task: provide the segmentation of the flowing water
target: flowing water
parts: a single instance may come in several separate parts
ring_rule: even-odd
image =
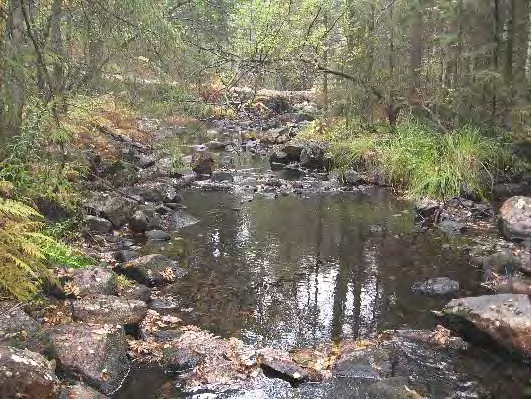
[[[365,192],[327,192],[322,190],[310,191],[308,195],[292,195],[275,198],[271,195],[253,194],[251,189],[240,189],[233,192],[208,192],[192,190],[183,193],[187,212],[201,220],[198,224],[183,229],[171,244],[146,247],[145,252],[159,252],[180,260],[188,270],[188,274],[175,285],[163,289],[155,303],[158,311],[178,316],[188,323],[200,326],[224,337],[237,337],[248,343],[286,348],[309,347],[344,338],[367,338],[382,330],[398,328],[424,329],[433,327],[437,324],[430,311],[439,309],[448,302],[448,297],[431,297],[412,293],[411,286],[414,282],[432,277],[446,276],[461,282],[460,296],[478,294],[480,275],[466,262],[456,239],[435,231],[422,231],[415,226],[412,205],[395,197],[386,190],[376,189]],[[182,397],[170,378],[155,370],[140,370],[133,374],[125,388],[118,394],[119,398],[163,398]],[[264,165],[262,160],[250,160],[247,156],[238,166],[237,182],[252,187],[260,178]],[[329,183],[310,178],[308,185],[323,186]],[[265,397],[285,397],[280,394]]]

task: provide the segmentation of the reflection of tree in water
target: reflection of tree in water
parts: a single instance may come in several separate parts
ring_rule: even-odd
[[[178,296],[194,310],[191,314],[203,326],[225,335],[242,335],[265,344],[275,341],[286,346],[307,345],[342,337],[364,337],[384,326],[387,319],[396,326],[402,324],[401,316],[391,314],[394,310],[384,294],[397,293],[405,298],[404,287],[409,292],[411,273],[418,272],[419,263],[433,264],[441,246],[428,236],[430,244],[422,246],[426,251],[413,248],[410,235],[396,236],[401,232],[410,230],[412,217],[399,217],[403,206],[384,197],[374,202],[375,197],[322,195],[303,200],[291,197],[274,200],[258,198],[246,205],[240,213],[231,209],[239,205],[238,198],[228,193],[194,197],[190,203],[190,212],[197,215],[203,214],[204,227],[190,230],[188,238],[192,243],[191,272],[179,286]]]

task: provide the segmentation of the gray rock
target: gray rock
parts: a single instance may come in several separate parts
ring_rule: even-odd
[[[177,262],[159,254],[150,255],[139,257],[118,267],[119,271],[128,277],[142,284],[149,286],[156,286],[170,283],[186,274],[186,271],[180,267]]]
[[[131,261],[131,260],[140,256],[140,253],[136,252],[137,251],[126,250],[122,250],[114,253],[114,258],[119,262],[126,262]]]
[[[526,194],[528,187],[527,183],[523,182],[521,183],[499,183],[494,185],[492,189],[493,195],[495,199],[503,199],[507,198]]]
[[[31,317],[17,304],[10,302],[0,302],[0,341],[3,345],[7,345],[23,349],[27,349],[38,353],[49,352],[51,345],[49,336],[41,324]]]
[[[107,395],[111,395],[119,388],[129,372],[129,362],[126,351],[127,345],[126,338],[122,327],[103,325],[72,324],[52,328],[51,335],[57,359],[62,371],[78,379],[85,381]]]
[[[209,150],[219,151],[225,149],[225,148],[227,145],[227,143],[220,142],[220,141],[219,141],[214,140],[210,141],[205,144],[206,146]]]
[[[212,154],[206,151],[195,152],[192,158],[192,170],[196,173],[200,175],[211,175],[213,171],[214,160]]]
[[[168,233],[162,230],[150,230],[145,233],[145,235],[148,240],[155,241],[168,241],[171,239],[171,235]]]
[[[230,172],[218,170],[219,171],[214,171],[211,177],[211,181],[216,182],[226,182],[226,181],[230,182],[234,182],[234,178],[232,174]]]
[[[92,193],[90,197],[84,202],[84,206],[91,214],[108,219],[116,228],[123,226],[133,214],[135,208],[138,203],[128,198],[123,197],[106,193]]]
[[[447,277],[436,277],[421,281],[417,282],[412,285],[412,291],[430,295],[444,295],[452,293],[460,289],[459,282],[452,280]]]
[[[142,284],[134,284],[129,286],[123,287],[119,290],[119,296],[124,299],[137,300],[147,302],[151,299],[151,290],[146,286]]]
[[[316,381],[320,380],[320,376],[308,369],[304,368],[297,364],[292,360],[287,352],[269,349],[264,349],[259,352],[257,361],[261,368],[291,382],[297,383],[309,381]]]
[[[282,186],[282,182],[280,179],[274,178],[270,178],[266,180],[265,185],[269,187],[277,187],[277,188]]]
[[[531,303],[528,295],[500,294],[496,295],[463,298],[451,300],[443,311],[447,325],[467,340],[484,342],[494,342],[511,353],[519,355],[527,359],[531,359],[531,337],[529,333],[531,326]]]
[[[152,202],[180,202],[181,199],[173,185],[164,181],[159,182],[151,182],[145,183],[131,188],[126,192],[130,195],[136,195],[142,197],[145,201]]]
[[[186,348],[182,348],[171,346],[163,350],[162,360],[161,358],[160,362],[161,366],[166,370],[171,371],[181,371],[193,368],[201,364],[205,356],[195,351]]]
[[[107,295],[116,295],[117,291],[117,275],[113,271],[103,267],[91,266],[82,269],[74,270],[72,278],[72,282],[79,290],[78,296],[84,297],[83,296],[100,294]]]
[[[502,231],[505,237],[510,240],[525,240],[531,238],[531,197],[526,197],[520,196],[518,197],[513,197],[505,201],[500,209],[500,217],[502,225]]]
[[[309,168],[325,168],[325,157],[326,149],[323,144],[317,143],[306,143],[300,155],[300,162],[302,166]]]
[[[96,216],[88,215],[84,217],[84,221],[87,231],[93,233],[97,233],[104,234],[109,232],[112,228],[112,224],[109,220]]]
[[[441,221],[438,225],[439,228],[443,231],[447,233],[454,234],[458,234],[463,232],[466,230],[466,226],[462,223],[453,220],[447,219]]]
[[[0,397],[7,399],[23,398],[28,399],[55,399],[59,397],[60,387],[59,381],[56,376],[49,362],[40,354],[28,351],[1,345],[0,348]]]
[[[137,300],[121,298],[122,297],[103,295],[98,295],[80,299],[72,302],[72,315],[75,320],[91,323],[102,324],[131,325],[138,325],[145,317],[147,313],[147,306],[145,302]]]
[[[60,399],[108,399],[108,397],[86,385],[82,383],[75,383],[77,384],[67,386],[63,388],[61,394]]]

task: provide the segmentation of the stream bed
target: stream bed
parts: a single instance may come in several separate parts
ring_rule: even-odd
[[[192,190],[182,192],[186,212],[199,219],[199,223],[181,230],[176,239],[164,244],[150,244],[144,247],[144,253],[160,253],[180,261],[189,273],[177,283],[164,288],[153,299],[151,306],[159,312],[179,317],[187,324],[196,325],[222,337],[236,337],[251,345],[287,349],[304,347],[309,348],[346,339],[369,339],[388,329],[433,329],[438,324],[431,311],[441,309],[451,298],[482,294],[479,271],[471,267],[463,254],[466,238],[450,236],[436,229],[424,230],[415,225],[413,205],[384,189],[374,188],[364,191],[345,192],[323,189],[329,183],[315,178],[303,178],[304,184],[316,188],[300,195],[276,195],[254,192],[253,187],[263,176],[267,163],[244,155],[235,167],[236,189],[229,192]],[[133,369],[130,377],[115,397],[120,399],[171,398],[189,397],[200,398],[358,398],[356,388],[343,381],[336,381],[292,387],[283,381],[271,379],[258,391],[239,392],[231,396],[204,393],[186,394],[180,391],[174,377],[156,369]],[[451,397],[470,397],[509,398],[528,397],[528,369],[519,364],[498,360],[476,349],[453,358],[446,356],[429,366],[441,372],[433,378],[460,380],[463,390]],[[460,283],[460,290],[449,296],[428,296],[411,291],[412,284],[432,277],[447,277]],[[433,361],[419,349],[411,352],[414,361],[424,363]]]

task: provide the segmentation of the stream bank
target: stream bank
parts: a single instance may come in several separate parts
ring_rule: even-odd
[[[49,293],[58,298],[38,308],[26,309],[32,318],[16,305],[5,308],[7,342],[58,358],[56,370],[66,382],[81,381],[107,395],[119,398],[172,397],[287,397],[523,397],[527,389],[526,365],[499,359],[450,335],[430,313],[443,308],[452,298],[471,297],[526,286],[524,272],[529,256],[525,246],[498,238],[494,208],[468,199],[457,199],[443,208],[427,201],[416,205],[398,198],[375,181],[353,171],[342,181],[328,172],[325,149],[292,140],[316,109],[307,98],[293,113],[259,119],[245,115],[233,120],[222,120],[198,131],[183,145],[196,171],[175,171],[171,158],[155,156],[149,143],[186,132],[187,127],[158,127],[151,121],[141,121],[142,127],[150,132],[150,141],[141,143],[111,132],[123,155],[117,168],[107,164],[101,154],[88,153],[95,178],[86,185],[92,191],[86,201],[86,251],[102,262],[95,267],[76,271],[58,269],[63,289]],[[31,383],[38,389],[58,390],[59,382],[52,377]],[[73,385],[64,389],[71,398],[83,397],[76,391],[90,388]],[[22,325],[29,335],[17,334]],[[448,307],[449,314],[461,304]]]

